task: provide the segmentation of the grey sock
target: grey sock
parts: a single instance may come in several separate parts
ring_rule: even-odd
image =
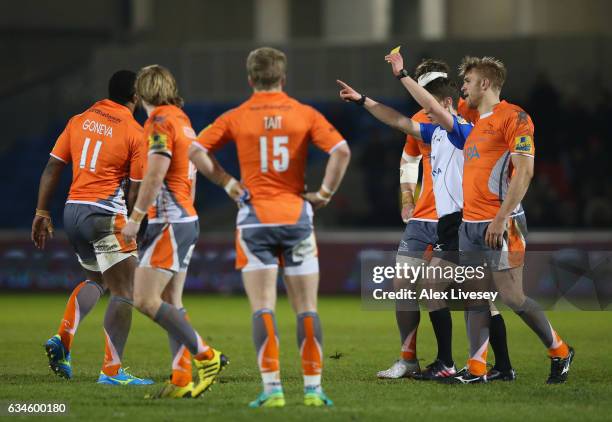
[[[413,331],[417,329],[420,322],[420,311],[403,311],[397,310],[395,311],[397,325],[400,333],[401,345],[404,346],[406,341],[408,337]]]
[[[305,312],[297,315],[297,338],[298,348],[301,348],[305,338],[304,319],[307,317],[313,317],[314,337],[322,348],[323,340],[320,319],[317,312]]]
[[[154,321],[164,328],[179,344],[183,344],[194,355],[198,355],[198,335],[189,322],[184,317],[182,313],[175,307],[163,301],[155,316]]]
[[[277,337],[278,337],[278,331],[276,323],[275,316],[273,311],[269,309],[261,309],[252,315],[252,335],[254,344],[257,352],[259,351],[268,337],[268,333],[265,326],[262,316],[264,314],[270,314],[274,322],[274,330]]]
[[[172,336],[168,331],[168,337],[170,349],[171,354],[173,358],[176,356],[181,346],[181,343],[180,343],[172,337]],[[186,318],[186,312],[185,308],[177,308],[183,317],[184,318]]]
[[[76,300],[78,304],[79,314],[79,322],[82,322],[85,317],[94,307],[97,303],[100,298],[105,292],[104,288],[97,283],[90,280],[86,280],[76,296]]]
[[[304,312],[297,315],[297,339],[302,361],[302,366],[304,377],[304,386],[307,390],[321,392],[321,377],[323,364],[322,347],[323,342],[321,325],[318,313],[314,312]],[[307,334],[311,328],[313,338],[307,338]],[[317,347],[312,348],[313,340]],[[318,349],[319,353],[311,354]],[[310,343],[310,347],[306,346]]]
[[[488,342],[489,336],[490,312],[489,308],[488,307],[476,308],[467,310],[467,329],[470,346],[470,357],[472,358],[477,355],[478,352],[484,344]]]
[[[262,378],[264,392],[269,392],[275,389],[279,389],[282,385],[278,376],[279,369],[273,370],[273,368],[279,368],[278,357],[265,356],[265,349],[266,343],[271,341],[276,342],[278,337],[278,331],[273,310],[267,309],[260,309],[252,315],[252,334],[257,356],[257,360]],[[264,319],[265,314],[272,318],[273,328],[273,333],[268,333]],[[271,339],[271,335],[276,337]]]
[[[519,310],[515,312],[538,336],[546,347],[550,348],[554,341],[550,323],[537,302],[530,298],[526,298],[525,302],[521,305]]]
[[[104,318],[104,329],[109,337],[120,359],[122,358],[123,353],[130,329],[132,318],[132,311],[133,305],[132,301],[126,298],[118,296],[111,296]]]

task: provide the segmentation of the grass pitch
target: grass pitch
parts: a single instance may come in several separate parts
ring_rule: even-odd
[[[558,332],[576,348],[576,356],[567,385],[545,386],[549,363],[542,345],[514,314],[506,312],[511,358],[519,376],[516,382],[484,385],[454,386],[417,382],[407,379],[386,381],[376,380],[376,371],[387,368],[396,358],[400,346],[393,313],[362,311],[359,298],[329,297],[320,299],[320,314],[323,322],[325,366],[323,379],[325,390],[337,405],[331,409],[307,408],[302,405],[302,379],[295,333],[295,318],[286,300],[280,299],[277,314],[281,345],[281,368],[287,404],[284,409],[249,409],[246,404],[261,391],[252,343],[249,306],[245,297],[223,297],[187,296],[185,303],[194,325],[207,340],[230,357],[231,363],[212,390],[198,400],[143,400],[144,393],[156,391],[169,374],[169,352],[165,332],[136,311],[123,362],[134,374],[153,378],[159,383],[152,387],[108,387],[95,384],[103,356],[103,336],[101,327],[106,300],[101,301],[80,326],[72,349],[74,378],[68,382],[55,376],[48,368],[42,345],[56,331],[67,296],[58,294],[3,294],[0,298],[1,319],[0,400],[5,408],[8,402],[63,402],[69,405],[68,418],[72,420],[158,420],[173,421],[202,420],[379,420],[610,420],[612,409],[611,357],[612,353],[612,315],[605,312],[550,312],[549,316]],[[424,313],[417,341],[422,367],[434,358],[434,339],[428,317]],[[457,365],[464,365],[467,347],[462,314],[454,313],[454,352]]]

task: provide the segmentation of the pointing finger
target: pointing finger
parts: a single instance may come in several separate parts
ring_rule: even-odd
[[[335,81],[342,87],[346,89],[350,88],[349,87],[346,83],[338,79]]]

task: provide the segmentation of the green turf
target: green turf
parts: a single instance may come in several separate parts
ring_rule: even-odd
[[[143,399],[144,394],[160,387],[110,387],[95,385],[103,353],[102,320],[106,302],[101,302],[80,326],[73,347],[74,380],[66,381],[53,375],[48,368],[42,345],[47,338],[55,333],[67,295],[3,295],[0,299],[1,319],[0,402],[63,402],[69,404],[71,420],[115,420],[125,418],[136,420],[250,420],[257,418],[272,420],[455,420],[609,420],[612,410],[612,388],[610,367],[612,322],[610,314],[603,312],[550,312],[553,325],[577,350],[576,358],[567,385],[545,386],[549,362],[539,341],[516,316],[506,313],[512,361],[519,375],[517,382],[466,386],[450,386],[406,380],[380,381],[375,378],[376,371],[387,368],[397,356],[399,344],[393,313],[362,311],[358,298],[321,298],[320,311],[324,329],[326,357],[337,354],[338,359],[325,358],[324,388],[337,405],[332,409],[311,409],[301,405],[302,380],[295,336],[295,320],[285,299],[279,303],[277,316],[280,333],[282,377],[288,403],[284,409],[252,410],[245,406],[259,393],[260,383],[251,339],[250,312],[245,298],[189,296],[185,302],[195,326],[206,339],[229,356],[232,362],[213,390],[196,400],[149,401]],[[169,354],[166,336],[159,327],[135,312],[132,331],[123,361],[133,373],[162,381],[169,374]],[[424,313],[418,344],[422,366],[433,358],[434,343],[430,323]],[[462,314],[456,312],[454,350],[457,361],[464,362],[466,346]]]

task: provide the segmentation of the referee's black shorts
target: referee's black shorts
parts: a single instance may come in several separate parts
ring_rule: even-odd
[[[458,211],[439,218],[437,226],[437,231],[438,241],[434,248],[434,256],[439,258],[459,265],[459,227],[462,221],[462,212]]]

